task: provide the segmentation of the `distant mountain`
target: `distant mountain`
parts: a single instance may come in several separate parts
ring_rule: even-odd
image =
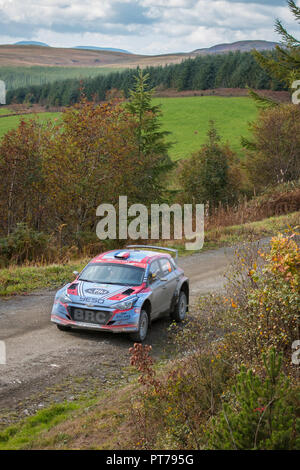
[[[75,49],[93,50],[107,51],[114,52],[119,52],[128,54],[132,54],[132,53],[126,50],[114,48],[110,48],[93,46],[76,46]]]
[[[34,41],[20,41],[13,44],[16,45],[30,45],[36,46],[51,47],[47,44],[42,42]]]
[[[240,41],[232,43],[228,43],[216,45],[209,48],[205,48],[199,49],[194,50],[193,53],[198,54],[218,54],[239,51],[244,52],[248,52],[254,49],[256,49],[260,51],[265,50],[273,50],[277,44],[276,42],[273,42],[261,40],[247,40],[243,41]]]

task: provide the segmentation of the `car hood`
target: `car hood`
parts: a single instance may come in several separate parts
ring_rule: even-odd
[[[66,286],[67,293],[71,298],[72,302],[85,304],[110,306],[117,302],[128,298],[134,295],[142,289],[142,286],[132,286],[115,284],[95,283],[78,280]]]

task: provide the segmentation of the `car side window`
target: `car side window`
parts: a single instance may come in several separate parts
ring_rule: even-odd
[[[163,276],[165,276],[171,273],[173,269],[171,264],[169,260],[165,258],[159,260],[160,262],[161,270],[163,274]]]
[[[149,275],[156,274],[154,275],[158,276],[162,273],[161,272],[160,266],[157,260],[151,263],[149,271]]]

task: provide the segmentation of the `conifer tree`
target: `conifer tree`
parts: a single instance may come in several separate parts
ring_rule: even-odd
[[[282,83],[291,90],[293,81],[300,79],[300,41],[288,32],[279,19],[277,19],[275,23],[275,30],[281,37],[281,45],[276,45],[276,54],[275,56],[263,54],[257,51],[253,52],[255,58],[259,65],[271,75],[275,79]],[[260,107],[269,107],[276,106],[278,103],[272,100],[263,98],[252,90],[250,90],[250,95],[257,103]],[[294,17],[296,22],[300,25],[300,7],[297,6],[294,0],[286,0],[290,11]]]
[[[237,378],[236,384],[232,389],[232,403],[225,403],[221,414],[213,423],[213,430],[210,442],[212,448],[225,450],[229,449],[240,450],[246,449],[251,450],[259,449],[272,450],[289,450],[296,449],[299,445],[299,434],[297,438],[297,428],[299,433],[300,421],[295,415],[293,408],[288,401],[288,396],[290,388],[289,381],[281,371],[282,359],[282,354],[276,354],[274,347],[268,354],[263,356],[265,369],[265,378],[261,378],[254,374],[252,370],[247,370],[243,367]]]
[[[129,91],[129,100],[126,105],[126,109],[136,123],[136,135],[139,155],[140,159],[151,159],[152,163],[150,162],[147,175],[145,175],[149,185],[153,188],[157,187],[160,194],[162,187],[161,176],[165,175],[167,171],[173,168],[174,164],[167,153],[172,143],[166,141],[166,137],[171,133],[162,130],[162,125],[160,119],[162,113],[160,106],[153,104],[152,100],[154,90],[149,88],[149,74],[144,74],[140,68],[138,74],[135,78],[135,84],[132,90]]]

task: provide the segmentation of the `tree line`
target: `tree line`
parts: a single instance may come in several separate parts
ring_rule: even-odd
[[[250,52],[238,52],[218,55],[207,55],[185,60],[179,64],[172,64],[164,66],[149,67],[144,70],[149,76],[149,87],[164,89],[175,89],[179,91],[190,90],[204,90],[222,87],[229,88],[246,88],[282,90],[284,86],[280,81],[270,76],[268,72],[261,67]],[[79,102],[83,90],[88,99],[95,99],[99,101],[104,101],[111,90],[121,90],[127,98],[134,84],[137,69],[128,69],[121,72],[114,72],[107,75],[102,74],[93,78],[61,80],[37,86],[31,86],[21,87],[15,90],[9,90],[7,97],[7,103],[38,103],[43,105],[66,106]],[[275,52],[263,53],[269,57],[273,57]]]

